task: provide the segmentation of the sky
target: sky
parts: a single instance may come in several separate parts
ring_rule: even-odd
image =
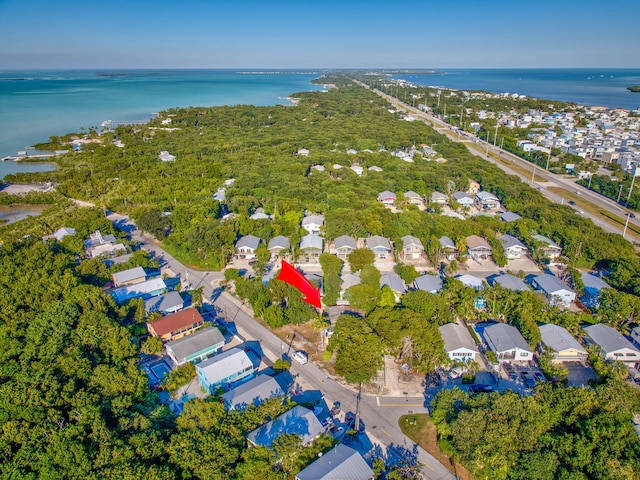
[[[301,68],[554,68],[623,67],[640,68],[640,11],[636,0],[539,0],[535,1],[501,0],[321,0],[105,0],[0,0],[0,69],[182,68]]]

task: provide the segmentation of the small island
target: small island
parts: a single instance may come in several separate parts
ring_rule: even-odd
[[[634,86],[630,86],[626,88],[632,92],[640,93],[640,85],[636,85]]]

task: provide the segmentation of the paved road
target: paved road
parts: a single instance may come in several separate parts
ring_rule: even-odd
[[[233,324],[239,335],[248,341],[258,340],[257,353],[273,362],[281,357],[282,353],[287,353],[289,346],[285,344],[274,334],[254,319],[248,306],[218,287],[219,282],[223,277],[223,272],[202,272],[188,268],[161,248],[153,237],[138,230],[127,216],[112,213],[108,217],[117,227],[128,232],[133,239],[141,243],[143,249],[166,262],[166,266],[170,268],[184,281],[188,277],[193,289],[203,285],[203,296],[223,314],[229,324]],[[399,460],[403,457],[416,459],[424,465],[423,474],[427,479],[436,480],[444,479],[454,480],[455,476],[432,456],[409,440],[399,429],[398,420],[400,416],[409,413],[427,413],[423,398],[396,398],[362,395],[360,403],[361,420],[364,424],[367,435],[376,443],[383,446],[390,457]],[[357,392],[331,377],[323,370],[311,362],[300,366],[294,360],[291,371],[298,388],[305,390],[320,390],[328,406],[337,401],[341,402],[343,412],[356,412]]]
[[[521,158],[473,136],[461,136],[458,130],[445,122],[403,102],[398,99],[358,81],[353,81],[370,90],[389,101],[396,108],[407,112],[431,125],[440,133],[445,135],[452,141],[464,143],[470,152],[493,163],[508,173],[519,176],[524,182],[535,186],[543,182],[547,186],[553,186],[573,193],[578,192],[586,200],[616,216],[623,222],[627,219],[628,210],[620,206],[617,202],[577,184],[573,177],[569,178],[548,172]],[[623,227],[615,226],[597,216],[585,212],[585,216],[589,217],[596,224],[605,230],[613,233],[622,234]],[[557,203],[566,203],[562,196],[543,188],[540,192],[549,199]],[[528,171],[526,175],[512,169],[500,161],[487,155],[487,153],[501,158]],[[636,225],[640,225],[640,218],[630,218],[629,222]],[[634,233],[628,230],[625,238],[632,239],[636,238]]]

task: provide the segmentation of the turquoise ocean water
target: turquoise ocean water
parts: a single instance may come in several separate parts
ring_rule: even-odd
[[[103,120],[132,121],[148,119],[154,113],[174,107],[247,104],[260,105],[288,104],[286,97],[297,92],[322,88],[309,82],[323,73],[318,71],[251,72],[232,70],[131,70],[109,71],[49,71],[0,71],[0,157],[12,155],[32,144],[45,141],[52,135],[59,135],[99,126]],[[571,101],[586,105],[600,105],[632,109],[640,107],[640,94],[629,92],[625,87],[640,84],[640,69],[513,69],[509,70],[451,69],[428,75],[396,75],[414,83],[462,89],[480,89],[495,92],[517,93],[543,98]],[[11,172],[40,170],[40,166],[0,162],[0,178]]]
[[[116,71],[0,71],[0,157],[12,155],[30,145],[47,140],[52,135],[60,135],[100,126],[103,120],[132,121],[149,119],[152,114],[174,107],[249,104],[260,105],[290,104],[286,97],[297,92],[322,89],[320,85],[310,84],[311,80],[320,76],[320,72],[307,71],[303,72],[250,72],[230,70],[125,70]],[[41,167],[10,162],[0,162],[0,179],[9,173],[32,171]]]

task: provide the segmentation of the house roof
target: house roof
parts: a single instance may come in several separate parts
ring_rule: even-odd
[[[344,291],[353,286],[361,284],[361,280],[359,274],[346,273],[341,276],[342,284],[340,289]]]
[[[602,351],[606,354],[627,348],[638,352],[638,349],[618,331],[611,327],[603,324],[596,324],[584,328],[585,331],[592,340],[601,347]]]
[[[155,278],[146,281],[118,288],[112,291],[112,294],[119,303],[136,296],[144,296],[153,292],[159,292],[166,288],[166,284],[162,278]]]
[[[142,267],[138,266],[133,268],[118,272],[112,275],[114,282],[120,284],[128,282],[140,278],[145,278],[146,276],[145,270]]]
[[[235,245],[236,249],[245,248],[249,248],[254,250],[257,249],[261,241],[258,237],[251,235],[247,235],[242,237],[237,241]]]
[[[522,218],[521,216],[513,212],[507,211],[506,211],[500,217],[502,221],[507,222],[512,222]]]
[[[449,352],[463,348],[477,352],[479,351],[477,346],[470,333],[466,328],[456,323],[449,323],[438,327],[444,343],[445,351]]]
[[[305,217],[304,217],[302,221],[302,225],[303,227],[309,225],[323,225],[324,223],[324,216],[322,215],[309,215]]]
[[[467,237],[466,236],[466,241],[468,248],[472,249],[479,248],[486,248],[490,250],[491,250],[491,247],[487,241],[483,238],[476,235],[472,235]]]
[[[301,437],[303,445],[310,443],[318,436],[324,432],[324,428],[320,423],[312,411],[302,406],[298,405],[279,416],[275,419],[254,430],[247,435],[247,438],[251,443],[269,448],[280,434],[285,433],[296,434]]]
[[[562,290],[573,292],[573,291],[557,277],[553,275],[549,274],[545,274],[533,277],[532,282],[536,285],[547,294],[551,295]]]
[[[214,356],[196,365],[196,369],[202,372],[210,385],[214,385],[227,378],[234,372],[239,372],[250,366],[253,366],[252,361],[244,350],[234,346],[233,348]]]
[[[179,360],[211,347],[215,345],[224,344],[225,338],[216,327],[208,327],[199,330],[185,337],[167,343],[165,348],[171,349],[175,357]]]
[[[383,171],[382,168],[379,167],[374,165],[374,166],[368,168],[368,170],[372,171],[376,171],[379,172]]]
[[[61,241],[65,236],[72,235],[76,234],[76,229],[67,227],[63,227],[53,232],[52,236],[58,241]]]
[[[498,237],[500,241],[505,249],[516,247],[518,247],[522,249],[527,250],[527,248],[520,240],[515,237],[508,234],[505,234]]]
[[[512,350],[516,348],[530,352],[532,352],[523,336],[520,333],[516,327],[503,323],[496,323],[484,329],[484,336],[490,348],[495,352],[502,352]]]
[[[414,279],[414,284],[415,288],[429,292],[437,292],[443,289],[443,282],[439,277],[428,274],[425,274]]]
[[[349,248],[356,249],[357,245],[356,241],[353,237],[346,235],[342,235],[344,236],[337,237],[334,241],[334,245],[336,249],[348,247]]]
[[[443,201],[441,200],[447,201],[448,199],[447,195],[441,193],[437,191],[433,191],[431,195],[431,201],[434,202]]]
[[[513,275],[509,274],[503,274],[492,277],[490,281],[492,285],[498,284],[504,288],[517,292],[526,291],[530,291],[530,289],[525,283],[522,279]]]
[[[453,193],[452,196],[457,202],[459,202],[464,199],[466,199],[469,201],[473,202],[473,198],[468,194],[464,192],[459,191]]]
[[[548,237],[541,235],[537,234],[531,237],[540,242],[548,244],[549,246],[561,249],[561,247]]]
[[[275,379],[268,375],[259,375],[221,395],[227,407],[232,409],[239,408],[250,405],[257,405],[271,397],[276,396],[284,396],[285,393]]]
[[[454,241],[448,237],[444,236],[440,237],[439,241],[442,247],[446,248],[450,248],[457,249]]]
[[[417,199],[422,200],[422,196],[417,193],[413,191],[408,191],[404,193],[404,197],[406,198],[413,199]]]
[[[165,294],[155,297],[150,298],[145,301],[145,309],[147,313],[156,312],[162,312],[183,305],[184,301],[179,293],[175,291],[172,291]]]
[[[403,294],[406,292],[406,288],[404,282],[400,276],[394,273],[390,273],[380,276],[380,286],[381,288],[387,285],[394,291]]]
[[[541,338],[543,344],[548,347],[559,353],[568,349],[574,349],[582,353],[586,354],[587,352],[573,336],[564,328],[560,326],[552,324],[546,324],[541,326],[540,327]]]
[[[403,248],[406,248],[412,246],[416,246],[422,249],[424,249],[423,245],[419,239],[415,237],[408,235],[402,237],[403,244]]]
[[[605,288],[612,288],[599,277],[588,273],[582,273],[581,277],[585,288],[593,289],[599,291]]]
[[[374,477],[374,473],[361,455],[355,450],[343,444],[338,444],[332,449],[296,475],[296,480],[369,480]]]
[[[371,249],[378,248],[384,248],[388,250],[391,250],[390,244],[388,239],[384,237],[378,235],[374,235],[366,239],[365,241],[367,248]]]
[[[476,193],[476,198],[481,201],[499,201],[498,197],[489,192],[483,191],[479,191],[481,192]]]
[[[194,308],[189,308],[166,316],[155,321],[150,324],[151,326],[158,336],[162,336],[182,328],[187,327],[196,323],[203,323],[204,321],[200,313]]]
[[[483,289],[484,285],[481,279],[472,275],[469,274],[459,275],[454,278],[462,282],[465,286],[479,290]]]
[[[387,199],[396,199],[396,194],[390,191],[383,191],[378,195],[377,199],[380,201]]]
[[[314,248],[322,250],[323,246],[323,239],[316,234],[312,233],[304,236],[301,240],[300,245],[301,250],[310,248]]]
[[[290,248],[290,241],[287,237],[283,236],[277,236],[269,240],[268,246],[268,250],[271,250],[277,248],[285,249]]]

